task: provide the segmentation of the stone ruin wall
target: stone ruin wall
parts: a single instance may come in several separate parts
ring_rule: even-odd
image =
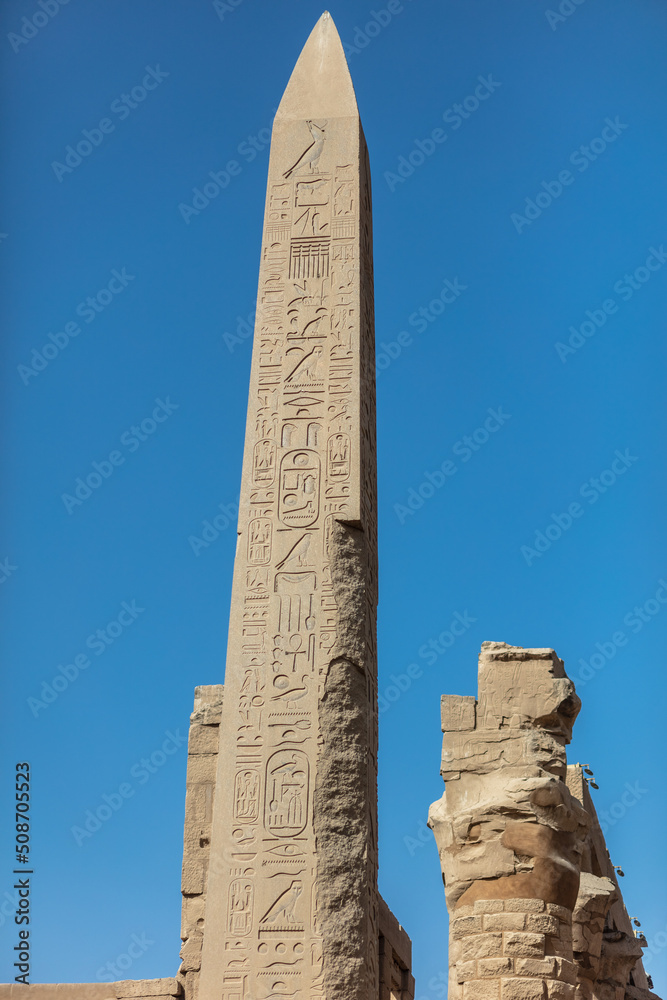
[[[636,938],[621,895],[581,766],[567,766],[565,751],[581,704],[560,660],[552,649],[525,649],[501,643],[484,643],[479,659],[479,697],[442,696],[443,755],[441,772],[446,783],[445,795],[430,808],[429,822],[437,841],[450,920],[449,961],[449,1000],[654,1000],[641,962],[642,940]]]

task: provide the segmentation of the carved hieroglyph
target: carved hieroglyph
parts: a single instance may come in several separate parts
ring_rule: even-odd
[[[199,994],[200,1000],[314,1000],[318,997],[372,998],[378,992],[378,929],[376,819],[377,699],[375,656],[376,562],[375,429],[371,206],[368,157],[343,49],[329,14],[317,23],[295,68],[274,121],[265,213],[223,709],[212,829]]]

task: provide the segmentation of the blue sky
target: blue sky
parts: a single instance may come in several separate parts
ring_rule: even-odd
[[[486,639],[557,648],[584,701],[568,759],[593,767],[612,860],[623,867],[625,900],[653,946],[646,963],[659,993],[667,981],[664,728],[665,550],[665,303],[667,232],[664,191],[667,10],[661,0],[597,0],[549,6],[549,0],[406,0],[389,4],[341,0],[330,8],[346,47],[370,152],[374,184],[380,548],[380,886],[413,941],[418,999],[441,1000],[446,958],[446,912],[435,845],[425,828],[428,805],[441,795],[439,700],[441,693],[474,694],[478,646]],[[33,769],[33,981],[93,981],[138,938],[130,979],[174,975],[178,962],[186,733],[195,685],[222,681],[234,548],[233,505],[238,497],[251,346],[245,334],[254,309],[267,164],[267,130],[298,53],[323,8],[309,0],[80,2],[5,0],[0,15],[3,84],[1,181],[3,478],[0,544],[4,713],[0,901],[11,903],[13,765],[27,759]],[[123,785],[131,791],[100,829],[79,843],[71,830]],[[0,904],[0,980],[11,980],[15,929]],[[48,705],[41,699],[62,665],[72,678]],[[202,544],[204,523],[218,517],[218,534]],[[100,480],[89,495],[76,485],[92,473]],[[637,801],[622,804],[629,784]]]

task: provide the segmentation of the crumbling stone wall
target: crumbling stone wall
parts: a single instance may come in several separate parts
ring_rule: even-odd
[[[479,657],[479,697],[442,696],[443,751],[441,772],[446,783],[445,795],[430,807],[429,819],[438,847],[450,920],[449,1000],[650,1000],[651,996],[641,962],[641,943],[634,937],[580,766],[567,768],[565,749],[581,704],[560,660],[552,649],[530,649],[486,642]]]

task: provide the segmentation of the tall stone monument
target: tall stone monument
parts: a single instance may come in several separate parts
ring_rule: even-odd
[[[229,637],[211,837],[199,991],[200,1000],[256,1000],[281,995],[303,998],[369,998],[378,992],[376,616],[377,582],[373,283],[370,176],[367,151],[342,44],[327,12],[316,24],[294,69],[274,120],[265,213]]]

